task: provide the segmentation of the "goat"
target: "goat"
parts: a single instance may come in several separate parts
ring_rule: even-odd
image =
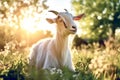
[[[71,70],[72,71],[74,71],[74,66],[73,68],[72,61],[70,51],[68,47],[68,36],[71,34],[75,34],[77,30],[76,24],[75,24],[73,20],[77,20],[81,19],[84,14],[83,14],[76,16],[73,17],[72,14],[70,14],[66,9],[65,12],[59,12],[52,10],[48,11],[54,13],[57,17],[52,19],[50,18],[46,18],[47,21],[52,24],[52,23],[56,23],[56,30],[57,30],[55,38],[45,39],[41,41],[40,41],[33,45],[30,51],[29,60],[29,64],[34,66],[38,69],[42,68],[43,69],[60,68],[64,66]]]

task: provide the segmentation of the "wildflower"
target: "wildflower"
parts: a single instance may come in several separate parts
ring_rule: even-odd
[[[61,69],[57,69],[57,73],[62,74],[62,70]]]
[[[75,74],[71,77],[76,78],[78,76]]]
[[[52,75],[55,74],[56,70],[56,68],[52,68],[51,70],[50,68],[50,72]]]

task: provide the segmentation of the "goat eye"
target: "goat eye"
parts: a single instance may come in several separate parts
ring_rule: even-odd
[[[56,17],[59,19],[60,17],[61,16]]]
[[[62,20],[60,16],[59,16],[56,18],[60,21],[58,22],[62,22]]]

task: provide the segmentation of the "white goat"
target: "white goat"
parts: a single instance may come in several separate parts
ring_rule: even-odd
[[[59,12],[51,10],[52,11],[48,11],[54,13],[57,17],[53,19],[47,18],[46,20],[50,23],[56,23],[57,32],[55,38],[47,39],[40,41],[32,46],[29,57],[29,64],[34,66],[38,69],[42,68],[45,69],[49,69],[54,67],[55,68],[60,68],[64,66],[68,67],[70,70],[74,71],[73,64],[72,66],[72,61],[70,51],[68,48],[68,38],[69,34],[74,34],[77,30],[76,26],[73,20],[78,20],[85,14],[78,15],[80,16],[74,16],[73,18],[72,14],[70,14],[67,10],[64,12]]]

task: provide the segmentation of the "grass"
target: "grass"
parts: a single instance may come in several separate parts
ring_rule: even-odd
[[[33,67],[32,70],[28,64],[27,57],[27,56],[29,52],[29,48],[19,49],[17,49],[15,48],[13,42],[12,44],[8,44],[5,46],[5,50],[0,52],[0,80],[120,80],[120,47],[118,43],[106,44],[107,47],[105,48],[99,48],[95,47],[87,48],[83,48],[80,50],[74,49],[71,51],[73,56],[73,61],[76,71],[77,72],[72,72],[67,69],[69,68],[64,67],[60,69],[53,68],[50,70],[42,70],[36,71]],[[94,46],[96,46],[95,44]]]

